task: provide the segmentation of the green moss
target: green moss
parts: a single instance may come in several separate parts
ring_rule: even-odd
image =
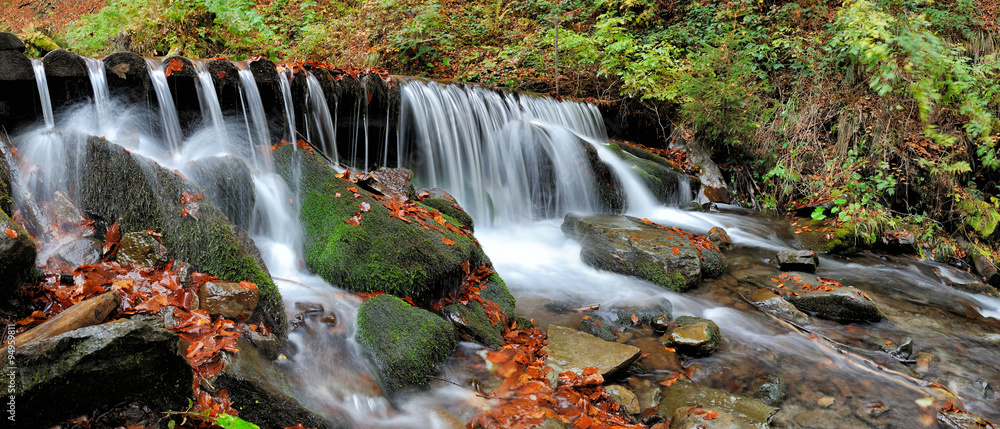
[[[667,273],[661,266],[654,261],[646,258],[640,258],[635,264],[638,277],[670,290],[681,292],[688,290],[690,287],[681,272],[675,271],[672,275]]]
[[[386,389],[392,394],[408,386],[426,386],[428,382],[427,377],[433,374],[436,367],[448,357],[458,344],[453,326],[443,319],[427,311],[412,306],[399,298],[389,295],[380,295],[370,299],[361,305],[358,314],[356,341],[379,370]]]
[[[453,207],[454,201],[443,198],[427,198],[422,201],[422,204],[433,210],[437,210],[447,217],[450,217],[449,222],[455,221],[455,224],[468,226],[470,229],[474,229],[474,221],[470,215],[463,210]]]
[[[399,296],[409,296],[419,299],[437,298],[458,287],[464,275],[461,265],[467,261],[474,265],[487,261],[486,254],[468,237],[445,229],[441,232],[428,230],[415,223],[408,223],[390,215],[390,211],[369,193],[353,184],[336,177],[335,172],[317,158],[302,151],[296,151],[289,145],[275,151],[276,168],[290,183],[294,183],[296,167],[301,171],[299,186],[301,190],[300,216],[305,234],[306,265],[312,271],[338,287],[359,292],[383,291]],[[367,203],[370,211],[360,214],[360,225],[351,225],[344,221],[359,213],[361,203]],[[442,239],[453,241],[455,245],[447,245]],[[443,217],[450,223],[455,218]],[[429,224],[438,225],[432,219]],[[355,189],[359,196],[354,198]]]
[[[88,140],[81,209],[102,219],[107,225],[118,222],[122,233],[149,230],[162,232],[162,243],[177,260],[189,263],[196,269],[229,281],[248,281],[256,283],[260,292],[260,300],[251,320],[263,319],[281,339],[287,335],[287,324],[281,295],[260,261],[255,258],[255,247],[246,232],[234,227],[208,197],[194,201],[198,208],[197,215],[181,215],[187,207],[180,202],[183,192],[202,194],[201,190],[177,175],[148,160],[131,154],[120,147],[99,138],[93,137]]]
[[[11,177],[4,161],[0,158],[0,211],[1,211],[9,216],[13,214],[14,202],[11,195]],[[1,142],[0,142],[0,144],[6,144]]]

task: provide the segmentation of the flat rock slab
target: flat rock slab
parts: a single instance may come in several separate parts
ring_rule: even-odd
[[[814,251],[810,250],[782,250],[777,253],[777,259],[779,267],[782,271],[798,271],[802,272],[815,273],[819,263],[818,257]]]
[[[718,277],[726,269],[726,263],[717,247],[708,239],[679,229],[660,226],[647,220],[621,215],[580,215],[571,213],[566,215],[562,227],[563,233],[582,244],[581,259],[591,267],[637,277],[674,291],[683,291],[695,286],[705,277]]]
[[[820,318],[848,323],[854,322],[874,323],[887,318],[873,300],[862,291],[829,279],[820,278],[812,274],[797,272],[786,272],[774,277],[753,276],[746,280],[753,284],[771,290],[801,311]]]
[[[544,349],[548,354],[547,364],[554,369],[548,374],[553,385],[557,381],[559,372],[572,371],[581,375],[586,367],[596,367],[602,376],[615,373],[627,367],[639,358],[641,350],[633,346],[603,340],[592,335],[557,325],[548,325],[548,344]]]
[[[757,399],[733,395],[721,390],[706,387],[685,381],[679,381],[664,390],[664,396],[660,403],[657,414],[667,418],[672,417],[677,410],[684,410],[684,414],[689,408],[699,406],[709,410],[717,410],[733,415],[746,426],[739,425],[734,427],[753,427],[763,429],[768,428],[770,419],[778,410]]]

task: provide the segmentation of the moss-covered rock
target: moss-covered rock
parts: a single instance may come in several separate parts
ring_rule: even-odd
[[[121,320],[79,329],[19,348],[14,356],[17,366],[15,396],[18,427],[46,427],[77,415],[109,410],[125,402],[142,404],[155,412],[184,409],[193,395],[192,387],[193,371],[189,364],[178,352],[178,335],[164,328],[162,318],[149,318],[141,320]],[[5,370],[2,377],[3,385],[8,387],[9,375]]]
[[[287,335],[287,323],[281,295],[261,263],[254,256],[255,248],[240,235],[238,230],[208,197],[183,204],[181,200],[184,192],[202,194],[201,190],[175,173],[166,170],[150,160],[130,153],[120,147],[101,138],[90,137],[87,142],[87,150],[80,205],[84,212],[108,225],[118,221],[122,233],[150,230],[162,233],[162,244],[171,252],[173,257],[191,264],[195,269],[229,281],[248,281],[256,283],[260,292],[260,302],[251,319],[266,322],[281,339]]]
[[[36,245],[26,231],[4,213],[0,212],[0,312],[14,319],[20,306],[20,301],[22,293],[22,283],[33,279],[37,250]]]
[[[581,141],[588,163],[593,174],[595,187],[602,210],[607,213],[622,213],[625,209],[625,197],[621,181],[613,172],[611,168],[601,160],[595,148],[586,143]]]
[[[446,229],[434,231],[392,216],[390,210],[370,193],[354,184],[336,177],[336,172],[315,156],[287,145],[274,152],[276,168],[293,187],[296,178],[300,176],[300,217],[305,238],[305,263],[310,270],[338,287],[359,292],[383,291],[399,296],[409,296],[419,300],[436,299],[459,287],[464,276],[463,261],[475,266],[488,260],[478,244],[469,237]],[[356,214],[361,218],[358,225],[346,223]],[[367,205],[369,211],[363,213],[362,205]],[[450,224],[455,219],[443,216]]]
[[[9,216],[13,214],[14,203],[11,192],[11,177],[6,162],[6,158],[7,148],[0,148],[0,211],[1,211]],[[6,145],[2,141],[0,141],[0,145]]]
[[[455,201],[444,198],[425,198],[421,203],[455,219],[459,224],[467,226],[471,229],[474,229],[474,221],[472,217],[460,207],[456,208],[457,203]]]
[[[584,216],[571,213],[566,216],[561,228],[567,236],[575,239],[582,244],[581,258],[584,262],[596,268],[638,277],[674,291],[686,290],[700,283],[702,276],[711,277],[720,275],[726,268],[725,261],[717,250],[697,246],[695,235],[677,229],[660,227],[629,216],[601,215]],[[704,247],[709,241],[703,238],[697,241]]]
[[[765,275],[750,276],[742,281],[757,287],[772,291],[786,300],[800,311],[820,318],[848,323],[853,322],[877,322],[887,318],[875,302],[865,293],[851,286],[846,286],[828,279],[821,279],[812,274],[799,272],[781,273],[776,277]],[[758,292],[753,295],[764,295]],[[757,303],[762,300],[757,298]]]
[[[497,348],[502,345],[505,325],[501,323],[493,324],[489,319],[483,306],[478,301],[472,301],[464,305],[459,302],[452,303],[442,308],[440,313],[455,326],[464,339],[467,339],[492,348]],[[515,299],[497,273],[493,273],[486,286],[480,293],[481,297],[498,305],[510,320],[514,318]]]
[[[857,233],[855,224],[845,223],[839,226],[835,226],[811,219],[798,218],[795,236],[801,249],[816,251],[817,253],[838,254],[856,253],[869,247],[868,243]]]
[[[625,144],[620,144],[612,142],[608,146],[620,159],[632,164],[633,169],[639,178],[662,204],[674,205],[689,201],[693,195],[679,195],[682,177],[688,180],[685,174],[667,160],[641,149]]]
[[[237,157],[228,156],[224,157],[212,157],[200,159],[194,162],[188,170],[190,177],[205,193],[234,224],[246,230],[250,229],[254,206],[256,201],[256,192],[252,174],[245,161]]]
[[[678,317],[674,322],[675,326],[671,331],[662,337],[661,341],[667,346],[675,348],[681,353],[692,356],[704,356],[717,351],[721,342],[721,332],[717,324],[710,320],[686,315]]]
[[[362,304],[358,311],[357,330],[356,339],[361,348],[378,369],[385,387],[391,394],[409,386],[425,386],[429,383],[427,377],[435,373],[435,368],[449,356],[457,345],[456,333],[452,325],[440,317],[423,309],[417,308],[396,297],[384,294],[372,298]]]

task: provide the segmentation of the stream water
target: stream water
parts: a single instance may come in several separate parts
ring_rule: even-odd
[[[689,212],[661,205],[645,190],[628,165],[602,146],[607,138],[599,114],[593,105],[463,86],[412,80],[403,82],[399,150],[401,164],[415,170],[417,186],[440,187],[451,193],[477,220],[477,238],[518,300],[518,312],[545,327],[549,322],[578,327],[583,313],[553,314],[544,304],[555,301],[575,307],[671,301],[676,315],[688,314],[715,320],[725,337],[719,351],[708,357],[684,360],[697,383],[745,395],[756,378],[770,373],[785,379],[789,396],[774,419],[774,427],[935,427],[920,399],[946,396],[933,382],[953,393],[970,411],[1000,421],[1000,403],[993,387],[1000,385],[1000,300],[960,291],[948,285],[977,280],[953,267],[909,258],[866,253],[844,257],[822,256],[818,275],[856,286],[880,304],[890,320],[873,324],[842,324],[813,318],[806,332],[759,311],[743,299],[739,281],[750,275],[777,275],[774,251],[799,247],[788,220],[768,218],[730,206],[718,212]],[[200,127],[183,136],[159,62],[147,61],[159,104],[161,124],[140,123],[136,108],[103,98],[107,82],[93,76],[97,103],[45,115],[44,123],[15,138],[27,160],[18,170],[19,200],[51,199],[57,190],[69,191],[72,178],[52,176],[46,160],[62,160],[66,145],[79,144],[82,135],[100,135],[183,173],[192,160],[215,156],[240,156],[251,162],[257,194],[252,235],[283,296],[290,317],[302,307],[319,303],[337,326],[310,319],[291,333],[286,353],[278,360],[302,404],[321,414],[346,418],[357,427],[451,427],[455,419],[464,423],[486,405],[484,399],[465,386],[470,378],[483,377],[481,347],[464,342],[428,391],[406,393],[391,399],[381,396],[353,339],[355,316],[360,300],[300,268],[303,238],[295,206],[300,190],[280,179],[261,158],[270,154],[259,93],[246,66],[240,65],[244,112],[224,118],[205,66],[197,63],[203,116]],[[703,234],[716,225],[726,228],[736,248],[727,253],[729,272],[682,295],[644,281],[591,268],[580,260],[580,245],[560,232],[561,216],[570,211],[596,212],[599,208],[588,166],[579,157],[581,141],[593,146],[619,176],[628,196],[628,214]],[[307,76],[309,97],[304,134],[336,160],[336,120],[313,77]],[[901,342],[908,337],[922,360],[903,364],[878,351],[873,342]],[[653,369],[620,381],[638,389],[656,385],[670,374]],[[294,130],[294,114],[286,97],[284,121]],[[625,332],[633,340],[655,335],[642,329]],[[675,201],[690,201],[691,191],[683,187]],[[281,91],[289,97],[288,75],[281,74]],[[44,77],[44,68],[36,61],[36,74]],[[46,107],[48,91],[40,91]]]

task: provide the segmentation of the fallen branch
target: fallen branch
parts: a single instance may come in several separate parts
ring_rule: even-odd
[[[15,346],[19,347],[53,337],[69,331],[102,323],[107,316],[116,308],[119,302],[120,292],[116,291],[111,291],[85,300],[73,305],[45,322],[15,337]]]

